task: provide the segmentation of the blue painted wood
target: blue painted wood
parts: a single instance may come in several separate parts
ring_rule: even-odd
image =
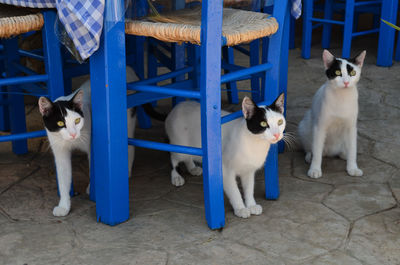
[[[270,104],[277,98],[280,90],[280,83],[281,59],[282,61],[281,54],[284,48],[283,41],[286,37],[284,37],[284,29],[288,27],[282,26],[284,27],[279,27],[278,31],[273,35],[270,38],[268,49],[268,62],[274,66],[271,70],[266,72],[265,85],[264,100]],[[278,146],[277,144],[271,145],[264,169],[265,175],[265,195],[267,199],[277,199],[279,196],[278,162]],[[290,8],[287,1],[283,1],[278,5],[274,5],[273,15],[277,20],[280,25],[288,21],[286,16],[290,16]]]
[[[379,39],[378,43],[377,66],[385,66],[387,67],[392,65],[394,45],[395,29],[391,28],[386,23],[381,22],[380,27]],[[397,12],[398,8],[398,0],[383,0],[382,4],[381,17],[383,19],[396,25]]]
[[[0,94],[0,131],[9,131],[10,129],[9,112],[8,105],[8,96],[5,94]],[[3,52],[3,47],[0,39],[0,56],[3,58],[0,58],[0,76],[2,77],[5,73]],[[8,90],[6,88],[2,88],[0,84],[0,93],[4,93]],[[3,102],[7,102],[7,103],[3,103]]]
[[[289,45],[289,49],[294,49],[295,47],[295,31],[296,33],[295,27],[295,23],[296,19],[293,17],[291,17],[290,20],[290,34]]]
[[[322,43],[322,47],[325,49],[329,49],[331,40],[331,34],[332,24],[330,23],[325,23],[323,24]],[[333,15],[333,0],[327,0],[325,1],[324,12],[324,19],[329,20],[331,20]]]
[[[147,148],[164,151],[181,153],[193,155],[202,156],[204,151],[200,148],[186,146],[169,144],[156,142],[152,141],[143,140],[128,138],[128,143],[129,145],[133,145],[137,147]]]
[[[51,100],[54,100],[59,97],[64,95],[63,77],[62,68],[62,61],[61,57],[60,44],[55,34],[54,27],[56,16],[56,12],[52,10],[47,11],[43,12],[44,21],[43,34],[42,33],[46,73],[49,77],[47,84],[48,91],[48,95]]]
[[[260,40],[259,39],[252,41],[250,44],[250,67],[256,66],[260,64]],[[252,99],[256,102],[260,102],[258,101],[262,100],[260,96],[260,79],[257,77],[253,76],[251,79],[251,91]]]
[[[221,108],[221,94],[220,89],[214,89],[220,87],[221,55],[222,12],[222,0],[216,0],[214,1],[202,1],[201,44],[201,76],[200,80],[201,102],[201,118],[202,138],[203,160],[203,178],[204,200],[208,226],[212,229],[222,228],[225,224],[224,197],[223,190],[222,165],[220,112]]]
[[[350,56],[353,27],[354,13],[354,8],[355,0],[346,0],[345,15],[344,27],[343,36],[342,58],[349,58]]]
[[[305,59],[309,59],[310,57],[311,42],[312,36],[312,23],[311,19],[313,14],[313,0],[304,0],[303,5],[303,29],[302,36],[303,34],[302,41],[302,57]]]
[[[110,225],[114,225],[126,221],[129,217],[128,161],[127,128],[126,118],[126,81],[125,58],[125,38],[123,17],[123,0],[115,1],[107,0],[106,4],[104,25],[99,50],[90,57],[91,78],[92,90],[92,143],[94,156],[92,156],[95,178],[97,220]],[[115,12],[112,19],[110,12]]]
[[[20,94],[15,94],[13,93],[8,95],[9,105],[9,110],[10,130],[12,135],[26,133],[26,126],[25,111],[24,96]],[[3,40],[4,52],[6,57],[6,61],[5,68],[7,77],[16,76],[18,72],[13,66],[13,62],[19,62],[18,45],[17,37],[9,39]],[[26,139],[12,141],[12,151],[16,154],[24,154],[28,152],[27,143]],[[9,87],[9,91],[10,90],[18,92],[22,92],[22,88],[19,86],[15,86],[13,87]]]
[[[399,38],[400,34],[400,33],[398,34],[397,43],[395,56],[395,60],[397,61],[400,61],[400,36]]]
[[[28,132],[15,134],[9,135],[5,135],[0,137],[0,142],[7,142],[9,141],[34,138],[42,137],[46,136],[46,132],[45,130],[41,130],[41,131]]]
[[[172,43],[171,55],[172,59],[173,69],[175,71],[185,68],[185,50],[186,52],[185,44],[180,45],[176,43]],[[173,106],[177,105],[180,102],[184,101],[186,99],[182,97],[174,97],[172,102]],[[185,80],[185,75],[183,74],[172,79],[172,82],[177,82]],[[184,1],[183,3],[180,4],[184,4]]]
[[[279,86],[279,94],[283,93],[285,94],[284,115],[286,118],[287,102],[287,90],[288,74],[289,42],[290,26],[290,22],[291,16],[286,16],[285,18],[283,34],[282,39],[281,58],[280,63]],[[283,140],[281,140],[278,144],[278,149],[279,153],[283,153],[285,145]]]
[[[237,86],[236,82],[229,82],[226,84],[227,88],[227,94],[229,103],[234,104],[238,104],[239,100],[238,95]],[[233,47],[228,47],[224,46],[222,50],[223,54],[223,59],[226,60],[228,64],[234,65],[234,51]],[[224,73],[228,73],[231,71],[228,69],[224,69]]]
[[[150,118],[145,112],[142,106],[137,106],[136,110],[139,127],[143,129],[148,129],[152,127],[151,119]]]

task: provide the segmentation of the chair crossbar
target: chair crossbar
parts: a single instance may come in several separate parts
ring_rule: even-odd
[[[225,74],[221,76],[221,83],[226,83],[230,81],[236,80],[241,77],[245,76],[250,75],[264,71],[270,70],[272,68],[272,64],[270,63],[264,63],[266,64],[262,64],[254,66],[253,66],[250,68],[248,68]]]
[[[10,65],[23,73],[27,74],[28,75],[38,75],[38,73],[29,68],[24,66],[19,63],[15,62],[14,62]]]
[[[46,74],[44,74],[42,75],[28,76],[16,77],[4,79],[0,79],[0,86],[13,85],[28,83],[40,82],[44,82],[48,80],[48,75]]]
[[[201,156],[203,155],[203,152],[201,148],[178,145],[175,145],[144,140],[129,138],[128,139],[128,144],[131,145],[138,147],[153,149],[164,151],[180,153]]]
[[[36,53],[33,51],[29,51],[20,49],[19,51],[18,51],[20,55],[31,58],[36,59],[43,61],[44,60],[44,56],[40,54]]]
[[[167,87],[163,87],[148,85],[140,85],[128,84],[129,90],[143,91],[146,92],[151,92],[161,94],[166,94],[166,95],[182,97],[189,98],[200,99],[200,92],[198,91],[191,91],[172,88]]]
[[[145,85],[157,83],[166,80],[171,79],[176,77],[193,71],[195,69],[191,66],[189,66],[166,74],[160,75],[156,77],[130,83],[128,83],[128,89],[130,89],[130,85]]]
[[[374,29],[363,31],[352,33],[352,37],[355,37],[369,34],[378,33],[380,29],[379,28],[375,28],[377,29]]]
[[[0,136],[0,142],[4,142],[20,140],[34,138],[42,137],[46,136],[46,131],[44,130],[39,131],[29,132],[23,133],[8,135],[6,135]]]
[[[369,1],[355,2],[355,4],[353,5],[358,6],[373,5],[377,5],[382,4],[382,1],[381,0],[377,0],[375,1]]]
[[[327,19],[311,18],[310,19],[311,21],[325,23],[336,24],[340,25],[344,25],[344,22],[342,21],[331,20]]]
[[[245,55],[250,56],[250,54],[249,50],[246,49],[240,46],[233,46],[234,49],[240,52]]]

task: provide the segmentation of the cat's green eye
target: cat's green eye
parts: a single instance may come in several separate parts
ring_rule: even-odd
[[[80,120],[82,119],[78,118],[76,119],[75,120],[75,124],[81,123],[80,122]]]
[[[336,70],[335,73],[338,77],[339,76],[341,75],[341,71],[340,70]]]
[[[278,126],[282,125],[283,123],[283,119],[280,119],[278,122]]]
[[[265,121],[261,121],[260,124],[262,127],[267,127],[267,122]]]
[[[58,121],[57,124],[59,127],[62,127],[66,124],[62,121]]]
[[[356,75],[356,71],[354,70],[353,69],[350,73],[350,76],[355,76]]]

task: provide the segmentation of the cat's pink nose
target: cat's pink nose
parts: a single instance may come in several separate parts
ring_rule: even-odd
[[[281,134],[278,133],[274,134],[275,139],[278,140],[280,135]]]
[[[349,84],[349,82],[344,82],[345,87],[347,87]]]
[[[70,135],[74,140],[76,136],[76,133],[71,133]]]

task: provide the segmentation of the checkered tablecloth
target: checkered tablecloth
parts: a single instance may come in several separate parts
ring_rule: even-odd
[[[72,40],[82,59],[86,59],[98,49],[103,25],[103,19],[105,0],[0,0],[0,3],[33,8],[57,8],[57,12],[60,20],[64,26],[69,36]]]
[[[82,59],[85,60],[98,49],[103,25],[105,0],[0,0],[0,3],[33,8],[57,8],[58,15],[60,20],[63,24],[69,36],[72,40]],[[296,18],[300,17],[301,13],[301,0],[291,0],[292,2],[291,14]],[[266,5],[273,4],[273,0],[266,0]]]

